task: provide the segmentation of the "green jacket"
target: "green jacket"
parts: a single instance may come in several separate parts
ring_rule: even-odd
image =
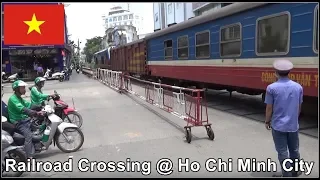
[[[43,92],[38,91],[37,87],[32,87],[31,92],[31,104],[34,105],[41,105],[43,101],[45,101],[48,97],[49,95],[41,93]]]
[[[30,109],[31,105],[31,103],[27,101],[21,97],[20,97],[15,94],[14,94],[9,98],[8,103],[8,107],[9,121],[12,123],[14,123],[18,121],[27,119],[28,117],[28,115],[23,112],[23,109],[26,108]]]

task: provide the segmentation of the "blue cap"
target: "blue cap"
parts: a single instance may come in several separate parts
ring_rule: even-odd
[[[273,64],[273,66],[276,70],[281,71],[291,71],[289,70],[293,69],[293,65],[292,62],[288,61],[290,60],[282,59],[278,59],[280,60],[275,60]]]

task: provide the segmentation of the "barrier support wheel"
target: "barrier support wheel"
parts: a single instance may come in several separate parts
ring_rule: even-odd
[[[186,133],[186,141],[189,143],[191,143],[192,138],[191,129],[190,127],[186,127],[185,129]]]
[[[206,126],[206,128],[207,134],[210,140],[214,140],[215,136],[213,131],[211,127],[212,126]]]

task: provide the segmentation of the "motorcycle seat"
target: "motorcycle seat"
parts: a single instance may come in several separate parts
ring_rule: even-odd
[[[63,109],[68,107],[68,105],[66,104],[64,104],[56,102],[56,107],[60,109]]]

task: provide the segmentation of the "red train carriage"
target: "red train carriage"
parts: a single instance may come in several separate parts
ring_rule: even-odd
[[[120,71],[131,74],[140,75],[145,75],[147,71],[146,70],[146,41],[142,39],[125,45],[114,49],[111,52],[111,69],[116,71]]]

